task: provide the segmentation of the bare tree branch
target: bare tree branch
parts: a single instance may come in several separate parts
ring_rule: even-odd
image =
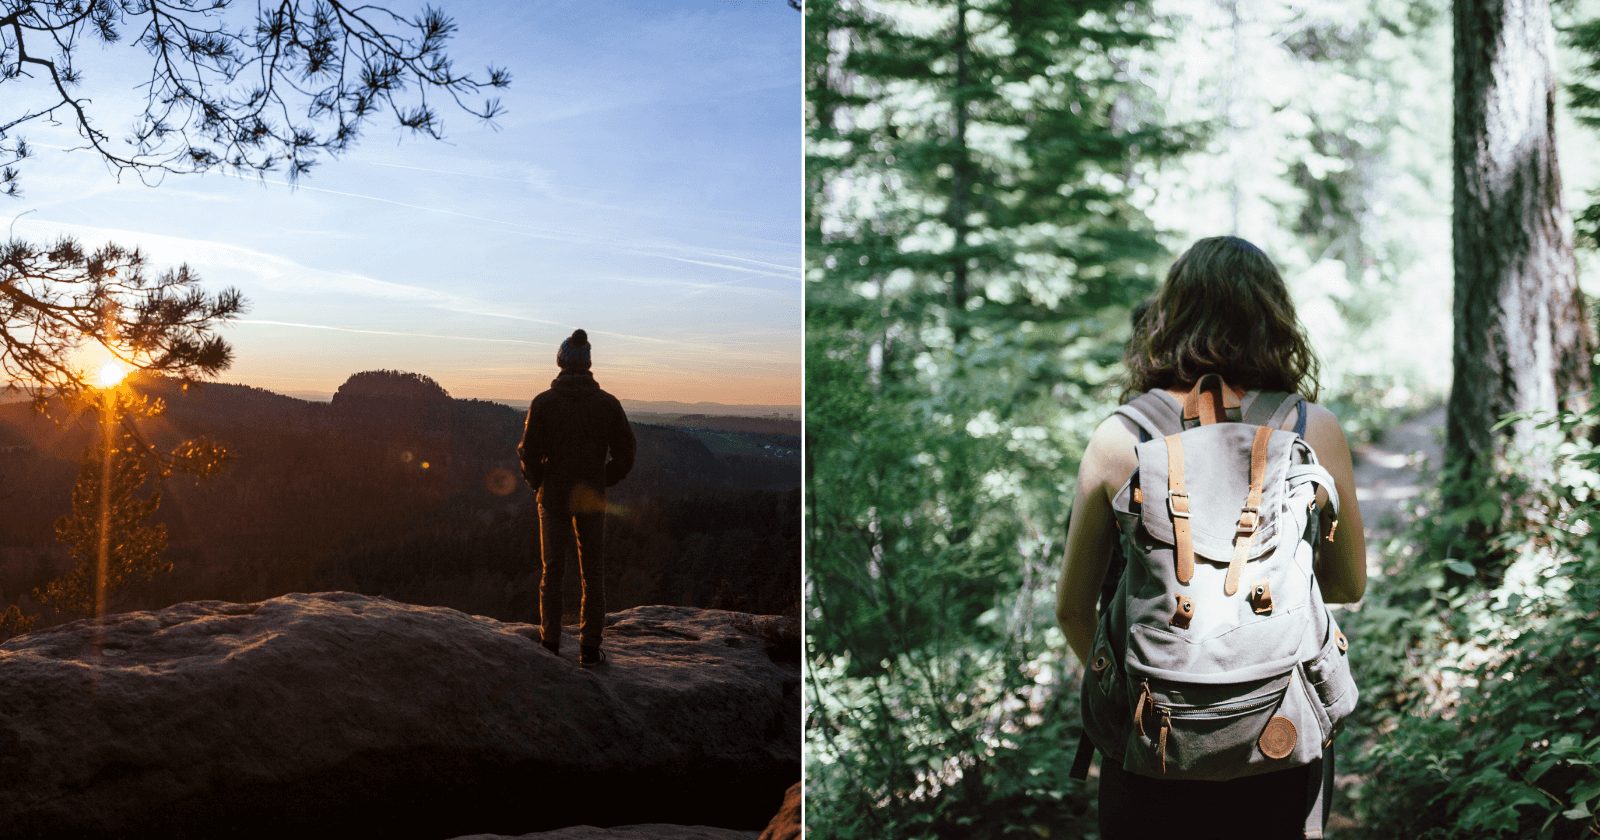
[[[262,174],[281,171],[292,181],[309,171],[323,157],[345,151],[369,122],[383,114],[396,125],[435,139],[443,136],[443,119],[428,97],[442,91],[459,110],[489,123],[503,111],[500,102],[489,94],[511,82],[505,69],[491,66],[480,77],[457,70],[445,47],[457,30],[451,18],[430,7],[410,19],[380,6],[351,4],[340,0],[283,0],[258,3],[250,13],[235,8],[239,0],[0,0],[0,84],[24,89],[30,96],[0,99],[31,103],[18,114],[6,114],[0,104],[0,191],[15,196],[27,146],[11,133],[36,122],[63,121],[119,175],[128,171],[151,183],[166,174],[219,170]],[[139,87],[145,99],[128,138],[118,141],[99,127],[73,58],[89,38],[109,45],[121,41],[125,30],[151,60],[151,70]]]

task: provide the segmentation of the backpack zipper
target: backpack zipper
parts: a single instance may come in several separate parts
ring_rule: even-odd
[[[1230,717],[1249,712],[1274,704],[1282,699],[1282,694],[1278,692],[1270,692],[1263,695],[1227,703],[1203,707],[1177,707],[1157,703],[1153,704],[1158,713],[1164,713],[1184,720],[1198,720]]]
[[[1202,708],[1176,709],[1172,706],[1156,702],[1146,679],[1142,684],[1135,712],[1135,721],[1141,737],[1149,738],[1144,727],[1144,711],[1147,704],[1158,720],[1156,744],[1161,773],[1166,774],[1167,741],[1175,717],[1181,720],[1202,720],[1232,717],[1266,708],[1283,699],[1282,694],[1275,692],[1235,702]]]
[[[1150,690],[1148,680],[1144,680],[1141,684],[1141,688],[1134,712],[1134,719],[1135,725],[1141,737],[1148,737],[1144,727],[1144,712],[1147,704],[1153,705],[1153,696]]]
[[[1166,749],[1167,737],[1171,727],[1171,715],[1170,710],[1160,709],[1161,720],[1158,737],[1158,752],[1160,760],[1161,772],[1166,774]]]

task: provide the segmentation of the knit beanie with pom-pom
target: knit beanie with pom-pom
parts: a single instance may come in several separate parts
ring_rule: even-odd
[[[591,349],[586,332],[582,329],[576,329],[560,346],[556,359],[559,368],[564,371],[588,371],[591,366]]]

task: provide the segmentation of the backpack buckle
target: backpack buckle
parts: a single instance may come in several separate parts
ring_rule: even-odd
[[[1189,518],[1190,509],[1189,502],[1189,495],[1182,491],[1171,491],[1166,499],[1170,515],[1174,518]]]
[[[1242,509],[1237,526],[1237,535],[1242,536],[1251,536],[1256,531],[1260,521],[1259,509],[1254,506],[1247,506]]]

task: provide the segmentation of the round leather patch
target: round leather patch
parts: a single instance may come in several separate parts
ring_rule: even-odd
[[[1258,740],[1259,749],[1267,757],[1273,759],[1283,759],[1293,752],[1297,736],[1296,729],[1292,722],[1283,716],[1274,716],[1268,722]]]

